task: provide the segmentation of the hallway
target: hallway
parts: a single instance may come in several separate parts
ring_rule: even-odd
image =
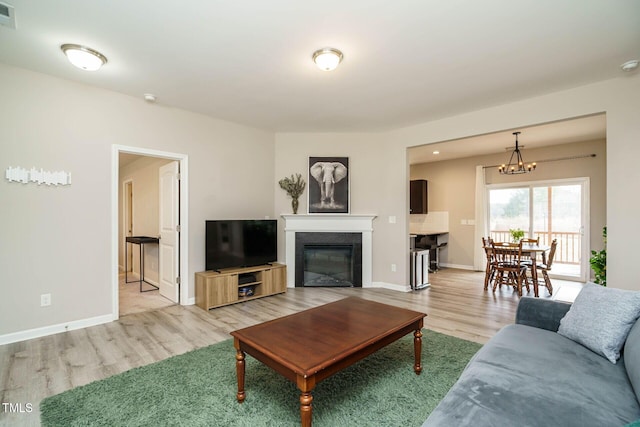
[[[125,277],[124,273],[119,275],[119,315],[122,316],[154,310],[174,305],[172,301],[160,295],[159,290],[155,290],[146,292],[140,292],[139,282],[130,282],[139,276],[132,272],[128,273],[130,283],[125,283]]]

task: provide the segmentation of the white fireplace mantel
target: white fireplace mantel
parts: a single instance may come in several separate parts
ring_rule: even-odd
[[[362,233],[362,287],[372,287],[372,243],[373,221],[377,215],[336,215],[328,214],[306,215],[283,214],[281,215],[285,222],[285,247],[287,271],[287,287],[295,287],[295,233],[300,232],[357,232]]]

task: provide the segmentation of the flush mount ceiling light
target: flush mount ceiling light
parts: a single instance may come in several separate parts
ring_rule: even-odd
[[[64,44],[60,47],[71,63],[78,68],[89,71],[96,71],[103,65],[107,63],[107,58],[99,52],[87,47],[75,44]]]
[[[638,68],[640,61],[638,60],[631,60],[626,62],[621,65],[621,69],[626,72],[629,72],[634,70]]]
[[[515,148],[511,155],[510,159],[507,165],[503,164],[498,168],[499,173],[502,174],[512,175],[532,172],[536,167],[536,162],[532,163],[525,166],[519,147],[518,136],[521,132],[513,132],[513,135],[515,135]]]
[[[343,58],[343,54],[338,49],[332,48],[327,47],[327,48],[320,49],[314,52],[312,56],[314,62],[321,70],[326,71],[330,71],[336,68]]]

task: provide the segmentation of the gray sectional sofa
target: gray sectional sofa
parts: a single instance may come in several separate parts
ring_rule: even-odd
[[[515,324],[504,327],[473,357],[457,382],[424,423],[422,427],[443,426],[564,426],[623,426],[640,419],[640,322],[637,315],[628,314],[624,328],[621,357],[613,363],[610,359],[559,333],[561,321],[569,312],[571,304],[542,299],[523,297],[518,306]],[[595,319],[587,319],[587,337],[598,335],[590,332],[608,321],[597,319],[599,310],[617,315],[617,303],[600,302],[600,309],[583,304],[584,314]],[[607,339],[608,332],[604,328],[601,334]],[[601,291],[594,289],[598,300]],[[623,293],[621,301],[628,301]]]

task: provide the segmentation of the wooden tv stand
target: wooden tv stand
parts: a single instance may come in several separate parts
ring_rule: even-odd
[[[227,269],[219,271],[207,271],[195,273],[196,299],[196,305],[205,310],[277,294],[286,292],[286,266],[282,264],[275,264],[241,268]],[[239,296],[240,288],[251,287],[254,295],[248,296]]]

